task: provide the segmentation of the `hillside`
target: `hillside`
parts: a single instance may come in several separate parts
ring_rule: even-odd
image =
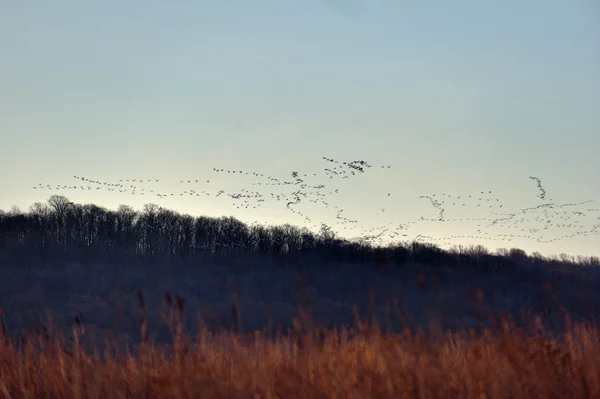
[[[490,315],[510,314],[519,324],[536,315],[543,315],[548,326],[561,330],[567,313],[573,321],[597,320],[600,295],[594,289],[600,275],[598,258],[581,258],[529,256],[522,250],[514,249],[491,253],[482,246],[443,250],[431,244],[412,242],[381,247],[338,239],[324,226],[320,235],[291,226],[249,226],[233,218],[193,217],[148,204],[141,213],[123,205],[117,212],[94,205],[74,204],[64,197],[52,196],[47,205],[37,204],[27,213],[8,212],[0,215],[0,303],[8,329],[15,334],[27,332],[39,325],[49,311],[56,323],[68,332],[75,316],[101,331],[122,334],[123,342],[133,343],[139,340],[138,291],[144,296],[149,316],[149,330],[157,342],[170,340],[169,330],[161,318],[165,293],[184,298],[186,303],[186,327],[192,331],[198,328],[198,313],[210,329],[233,328],[251,331],[269,326],[271,331],[292,326],[299,309],[309,310],[314,326],[352,325],[356,319],[355,304],[360,315],[378,321],[384,329],[400,331],[405,327],[428,330],[431,321],[445,329],[478,328],[489,324]]]

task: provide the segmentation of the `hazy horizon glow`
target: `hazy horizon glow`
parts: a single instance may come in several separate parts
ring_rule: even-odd
[[[328,223],[343,236],[358,237],[368,229],[396,228],[401,223],[436,217],[438,212],[424,196],[448,194],[443,222],[416,222],[394,239],[413,239],[421,235],[461,245],[481,244],[491,249],[517,247],[546,254],[600,255],[600,44],[600,3],[589,0],[486,4],[470,0],[450,3],[334,0],[283,2],[272,0],[171,3],[133,0],[89,3],[64,1],[7,4],[0,15],[0,188],[0,210],[16,205],[23,209],[56,193],[76,202],[93,203],[113,209],[123,203],[138,209],[150,202],[191,215],[234,216],[244,221],[306,225],[304,217],[292,213],[280,202],[272,201],[270,193],[291,195],[294,188],[267,186],[267,176],[290,181],[292,171],[307,175],[307,185],[327,185],[321,192],[339,191],[323,198],[331,207],[304,201],[295,208],[313,219],[312,224]],[[80,183],[73,175],[104,182],[132,179],[159,179],[144,186],[151,194],[98,190],[55,189]],[[365,160],[374,166],[364,173],[347,179],[328,178],[323,169],[332,166],[321,157],[345,161]],[[265,201],[259,208],[238,208],[226,194],[242,191],[262,191]],[[519,225],[477,223],[464,218],[499,219],[511,212]],[[582,203],[586,204],[547,208],[554,217],[522,209],[547,204]],[[455,205],[457,197],[482,196],[497,207],[479,206],[476,199]],[[340,208],[343,216],[360,222],[345,231],[335,217]],[[548,196],[543,200],[530,176],[539,177]],[[241,174],[216,173],[213,168],[245,171]],[[524,237],[533,234],[554,242],[543,243]],[[191,189],[211,196],[179,195]],[[513,241],[501,241],[502,234],[517,234]],[[244,173],[263,173],[259,178]]]

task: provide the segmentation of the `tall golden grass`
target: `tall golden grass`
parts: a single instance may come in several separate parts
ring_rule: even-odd
[[[172,344],[160,346],[148,338],[146,306],[142,294],[138,293],[140,316],[140,344],[121,352],[108,338],[102,353],[96,348],[90,350],[80,341],[89,333],[78,316],[74,319],[72,340],[53,334],[51,326],[43,326],[35,333],[16,339],[3,330],[0,336],[0,398],[307,398],[600,398],[600,336],[597,327],[591,324],[567,324],[567,332],[557,335],[544,331],[539,322],[528,326],[518,325],[505,315],[496,318],[496,325],[480,331],[443,332],[438,329],[428,333],[406,330],[402,333],[383,332],[378,324],[361,322],[357,310],[356,325],[325,330],[312,326],[308,308],[301,307],[293,329],[270,336],[267,330],[245,334],[240,329],[212,333],[204,326],[196,336],[185,333],[181,317],[186,308],[184,299],[165,293],[165,300],[171,311],[165,316],[173,337]],[[477,289],[476,297],[483,299],[483,293]],[[240,314],[234,306],[234,317]]]

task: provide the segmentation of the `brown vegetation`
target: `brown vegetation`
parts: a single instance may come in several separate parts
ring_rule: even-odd
[[[569,325],[567,334],[553,335],[543,329],[540,315],[535,316],[529,326],[516,325],[507,314],[492,317],[497,327],[478,331],[471,330],[458,333],[413,333],[408,330],[401,334],[385,332],[379,327],[362,322],[356,310],[356,327],[341,327],[325,331],[313,326],[310,321],[309,297],[301,308],[292,330],[269,337],[268,330],[244,334],[242,330],[213,333],[204,328],[194,337],[186,334],[181,321],[185,306],[185,299],[165,293],[165,301],[171,310],[164,318],[171,328],[173,343],[167,346],[156,345],[148,338],[145,303],[142,293],[138,293],[141,344],[122,352],[108,341],[103,351],[87,349],[82,342],[88,334],[82,322],[83,314],[73,319],[73,337],[69,340],[54,334],[44,326],[26,337],[14,340],[3,327],[0,338],[0,398],[364,398],[600,398],[600,333],[596,326],[589,324]],[[475,296],[482,301],[485,295],[478,289]],[[234,305],[232,312],[240,316]],[[299,289],[303,292],[300,278]]]

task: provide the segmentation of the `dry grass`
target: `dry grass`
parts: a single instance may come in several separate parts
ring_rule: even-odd
[[[185,334],[181,319],[185,306],[184,299],[165,293],[165,301],[171,310],[164,316],[174,337],[170,346],[157,346],[147,338],[146,309],[143,296],[138,292],[141,343],[130,350],[120,351],[107,340],[103,351],[86,349],[81,341],[89,334],[78,315],[73,321],[73,337],[70,341],[55,335],[45,325],[22,339],[10,339],[7,331],[2,331],[0,342],[0,398],[308,398],[600,398],[600,333],[593,325],[568,325],[568,334],[554,336],[540,327],[539,316],[528,326],[517,326],[506,314],[495,318],[496,327],[477,332],[472,330],[453,334],[440,332],[392,334],[362,323],[357,313],[356,327],[322,331],[310,323],[309,297],[303,301],[292,330],[271,336],[265,331],[246,334],[241,330],[212,333],[205,328],[195,337]],[[483,292],[476,290],[476,300],[483,301]],[[242,320],[235,306],[231,313]]]

